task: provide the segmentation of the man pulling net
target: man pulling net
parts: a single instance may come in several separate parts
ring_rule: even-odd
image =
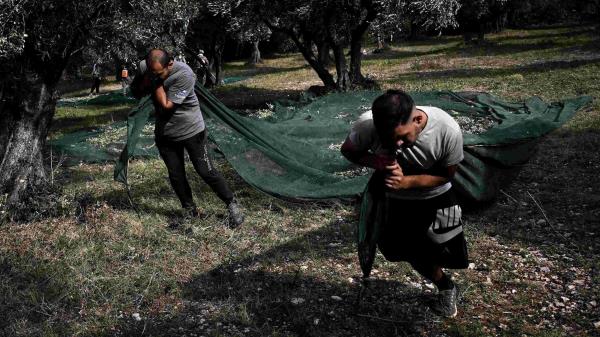
[[[196,78],[190,67],[184,63],[172,60],[169,54],[161,49],[152,49],[140,64],[140,72],[134,79],[131,85],[132,94],[138,99],[148,94],[152,95],[156,115],[155,134],[155,141],[161,157],[167,168],[170,182],[186,213],[191,216],[197,216],[198,212],[192,195],[192,191],[186,176],[184,150],[187,152],[195,170],[227,206],[229,217],[229,226],[233,228],[242,224],[244,217],[237,201],[224,179],[214,166],[208,152],[207,143],[207,132],[197,96],[194,91]]]
[[[371,112],[364,113],[355,124],[341,148],[342,154],[350,161],[376,170],[369,183],[369,191],[383,202],[383,213],[377,246],[388,261],[408,261],[416,271],[436,285],[439,291],[439,301],[433,308],[444,316],[453,317],[457,314],[457,288],[442,268],[466,268],[468,264],[466,244],[463,233],[460,208],[453,193],[451,180],[463,158],[463,139],[459,126],[446,112],[436,107],[416,106],[409,94],[396,90],[389,90],[374,101]]]

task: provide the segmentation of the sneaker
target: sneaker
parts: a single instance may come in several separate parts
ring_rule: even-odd
[[[228,217],[229,221],[228,224],[230,228],[235,228],[239,226],[243,223],[244,219],[244,216],[242,211],[238,202],[235,199],[229,203],[227,207],[228,209],[229,216]]]
[[[456,284],[453,288],[446,290],[439,291],[438,296],[437,302],[433,306],[433,310],[437,312],[438,314],[447,318],[454,318],[457,314],[457,310],[458,292]]]

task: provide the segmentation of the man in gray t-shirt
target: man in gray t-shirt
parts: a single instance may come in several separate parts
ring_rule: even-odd
[[[231,191],[223,178],[213,165],[207,150],[207,133],[199,102],[194,90],[196,79],[192,70],[184,63],[172,60],[168,53],[161,49],[152,49],[140,64],[140,72],[133,81],[131,88],[133,95],[139,98],[151,93],[156,113],[155,134],[155,141],[160,154],[168,170],[170,182],[186,213],[192,216],[197,216],[198,212],[193,199],[191,188],[186,177],[184,157],[184,149],[188,154],[191,162],[197,172],[227,206],[229,213],[229,227],[237,227],[243,222],[244,218],[240,208]]]
[[[187,64],[176,61],[172,61],[172,67],[167,77],[162,81],[162,85],[166,94],[166,99],[177,105],[177,109],[165,110],[161,105],[156,106],[157,110],[155,133],[157,138],[165,138],[174,141],[184,140],[201,132],[205,129],[205,123],[200,109],[199,102],[194,90],[194,86],[196,81],[195,75],[191,69]],[[140,61],[140,71],[145,74],[148,70],[146,60]]]
[[[457,288],[442,268],[464,268],[469,265],[461,218],[461,210],[452,191],[451,181],[463,156],[463,141],[459,126],[446,112],[436,107],[416,106],[410,96],[399,90],[389,90],[374,101],[371,113],[365,113],[354,124],[341,149],[343,155],[353,163],[376,169],[369,183],[368,192],[377,200],[382,200],[383,215],[381,231],[376,244],[384,257],[391,261],[407,261],[422,275],[433,282],[439,288],[439,302],[434,308],[444,315],[451,317],[456,316]]]

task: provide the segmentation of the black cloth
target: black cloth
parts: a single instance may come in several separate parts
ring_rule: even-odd
[[[439,196],[424,200],[402,200],[389,197],[385,197],[385,218],[382,222],[382,226],[377,245],[379,249],[388,261],[406,261],[414,265],[435,265],[447,268],[466,268],[468,264],[468,256],[465,238],[462,230],[452,238],[442,243],[437,243],[432,237],[432,232],[449,232],[463,226],[459,216],[446,228],[433,230],[438,214],[444,210],[449,209],[458,204],[452,189]]]
[[[165,163],[168,171],[170,182],[183,207],[187,209],[194,208],[196,206],[193,199],[191,188],[187,179],[185,170],[184,149],[186,150],[193,165],[196,171],[200,176],[211,188],[221,200],[228,204],[233,200],[233,194],[224,179],[214,166],[207,150],[207,134],[205,130],[189,138],[179,141],[172,141],[162,138],[156,138],[156,144],[161,157]]]

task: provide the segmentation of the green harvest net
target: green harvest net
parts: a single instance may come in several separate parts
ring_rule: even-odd
[[[368,91],[334,93],[311,101],[302,105],[275,106],[273,110],[263,111],[257,116],[242,116],[226,107],[206,89],[197,84],[196,89],[203,113],[207,118],[209,136],[240,176],[251,185],[274,196],[295,199],[325,199],[357,196],[363,191],[371,171],[352,165],[341,156],[339,149],[353,122],[364,112],[370,109],[371,103],[382,92]],[[535,148],[535,140],[560,126],[590,101],[591,97],[581,97],[548,104],[535,97],[520,103],[511,103],[483,93],[416,92],[411,94],[418,105],[437,106],[447,111],[458,120],[465,118],[477,124],[488,123],[487,128],[471,133],[464,132],[465,160],[461,163],[454,184],[462,195],[472,200],[483,201],[492,199],[498,191],[502,173],[511,168],[523,164],[531,155]],[[145,97],[130,113],[127,124],[118,124],[90,133],[74,133],[51,142],[54,147],[70,156],[89,161],[109,160],[117,157],[116,149],[125,147],[118,160],[115,169],[115,179],[127,184],[127,159],[138,156],[157,156],[153,145],[152,124],[149,119],[153,111],[152,103]],[[114,132],[118,137],[106,137],[106,132]]]

